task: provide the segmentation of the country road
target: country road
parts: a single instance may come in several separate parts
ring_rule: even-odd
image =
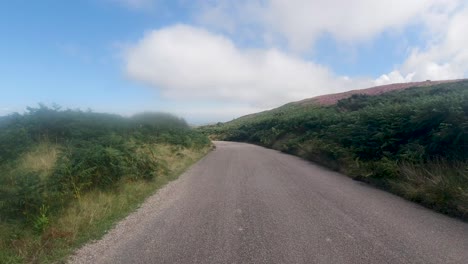
[[[468,263],[468,224],[439,214],[385,192],[295,157],[249,144],[225,142],[216,142],[217,148],[192,167],[177,180],[171,183],[146,201],[140,209],[121,222],[101,240],[80,249],[72,259],[71,263],[334,263]]]

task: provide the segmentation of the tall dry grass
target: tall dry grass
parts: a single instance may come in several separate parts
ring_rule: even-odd
[[[33,172],[39,173],[43,179],[47,176],[50,175],[54,167],[56,161],[60,153],[59,145],[49,142],[51,141],[42,141],[29,151],[22,155],[19,159],[18,165],[17,169]]]
[[[392,187],[396,191],[409,200],[416,201],[446,214],[457,215],[464,219],[468,219],[468,164],[465,162],[450,162],[443,160],[434,160],[424,164],[401,163],[399,166],[400,178],[398,181],[392,181]]]

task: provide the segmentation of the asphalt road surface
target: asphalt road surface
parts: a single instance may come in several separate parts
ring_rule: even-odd
[[[71,261],[75,263],[334,263],[468,263],[468,224],[439,214],[397,197],[295,157],[249,144],[222,142],[216,142],[217,148],[178,179],[147,200],[139,210],[120,223],[101,240],[79,250]]]

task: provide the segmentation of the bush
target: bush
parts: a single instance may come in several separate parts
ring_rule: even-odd
[[[60,158],[59,163],[50,180],[51,185],[59,186],[59,190],[66,192],[73,191],[77,192],[86,191],[92,188],[106,189],[111,187],[123,177],[126,167],[124,154],[115,148],[89,143],[82,144],[78,147],[74,147],[71,151],[67,152]]]
[[[159,173],[165,174],[169,173],[167,167],[160,163],[155,156],[154,152],[149,148],[142,148],[135,153],[131,158],[130,163],[132,169],[131,178],[133,180],[138,180],[142,179],[147,181],[155,178]]]
[[[28,172],[19,172],[9,183],[3,182],[0,191],[0,199],[3,203],[0,203],[0,211],[3,216],[2,218],[6,217],[16,219],[32,220],[39,212],[41,207],[45,202],[44,196],[45,186],[37,174]]]

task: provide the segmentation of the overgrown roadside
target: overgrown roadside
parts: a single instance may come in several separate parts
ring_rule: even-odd
[[[98,239],[118,221],[136,209],[146,198],[170,181],[175,179],[186,169],[210,151],[212,145],[207,138],[189,128],[184,121],[166,114],[143,114],[128,118],[110,115],[76,111],[53,109],[42,106],[24,115],[15,115],[6,120],[0,120],[1,129],[0,134],[0,171],[0,263],[42,263],[61,262],[76,248],[90,240]],[[22,137],[15,145],[11,142]]]

